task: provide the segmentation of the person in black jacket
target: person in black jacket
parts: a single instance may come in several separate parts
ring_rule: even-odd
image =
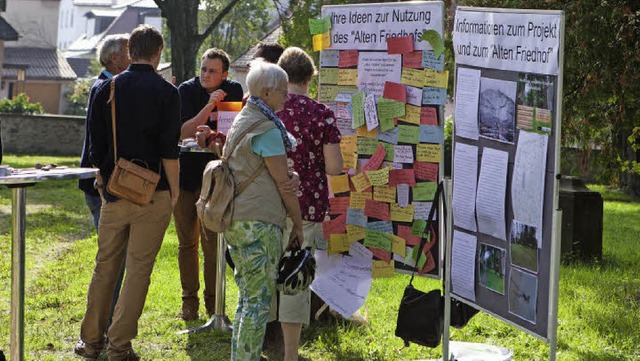
[[[197,216],[195,204],[199,197],[203,173],[207,163],[218,158],[214,152],[181,152],[180,157],[180,195],[174,211],[174,220],[179,243],[178,259],[182,289],[182,309],[179,316],[185,320],[193,320],[198,318],[199,300],[199,265],[198,244],[200,239],[204,257],[204,298],[206,311],[209,316],[214,315],[217,244],[217,234],[202,228]],[[222,49],[212,48],[205,51],[201,58],[200,75],[181,83],[179,89],[182,105],[181,118],[182,122],[181,139],[194,137],[199,126],[208,126],[212,129],[217,129],[217,107],[221,101],[241,101],[243,94],[242,86],[237,82],[227,79],[230,60],[228,55]]]

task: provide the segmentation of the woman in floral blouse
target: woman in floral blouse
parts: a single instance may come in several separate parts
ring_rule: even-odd
[[[301,48],[291,47],[286,49],[277,63],[286,71],[289,78],[288,89],[290,95],[283,108],[278,114],[286,128],[296,139],[297,145],[293,150],[287,153],[289,166],[300,175],[300,186],[297,195],[300,205],[303,222],[304,247],[320,247],[324,244],[321,225],[328,210],[328,188],[327,175],[336,175],[342,172],[342,159],[340,151],[340,133],[336,125],[333,111],[324,105],[308,97],[309,82],[317,73],[313,60]],[[285,353],[284,361],[298,361],[298,347],[302,324],[309,324],[310,312],[310,290],[294,296],[280,295],[279,319],[282,325]]]

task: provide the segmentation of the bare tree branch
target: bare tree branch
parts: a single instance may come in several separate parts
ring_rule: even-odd
[[[240,0],[231,0],[218,14],[216,17],[203,33],[198,36],[198,40],[201,44],[205,40],[218,25],[224,17]],[[153,0],[156,1],[158,0]]]

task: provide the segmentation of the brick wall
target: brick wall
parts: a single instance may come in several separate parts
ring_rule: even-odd
[[[84,117],[80,116],[38,115],[27,115],[0,113],[0,125],[3,149],[4,154],[52,155],[77,156],[81,155],[84,136]]]

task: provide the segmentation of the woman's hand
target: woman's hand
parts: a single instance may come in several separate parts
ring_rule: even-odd
[[[207,140],[209,136],[213,133],[210,127],[206,125],[201,125],[197,127],[197,130],[195,134],[196,141],[198,145],[199,146],[204,149],[207,148]]]
[[[295,226],[295,224],[289,236],[289,245],[288,243],[287,249],[300,249],[302,245],[304,242],[303,235],[302,226]]]
[[[286,193],[295,194],[298,192],[299,188],[301,182],[300,181],[299,175],[297,172],[289,170],[288,174],[289,178],[288,181],[284,182],[280,185],[282,191]]]

